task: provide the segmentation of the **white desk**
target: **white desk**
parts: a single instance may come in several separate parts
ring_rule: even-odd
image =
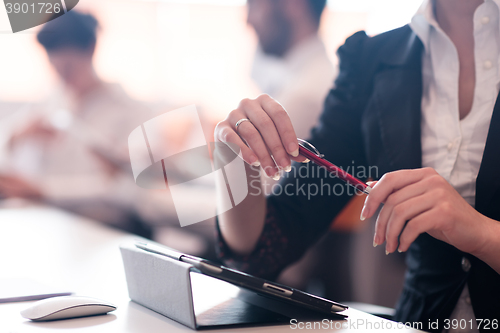
[[[46,332],[52,330],[56,332],[74,331],[81,332],[143,332],[148,333],[163,332],[194,332],[186,327],[130,301],[128,296],[119,248],[119,244],[133,240],[134,236],[110,229],[96,222],[77,217],[52,209],[37,207],[12,209],[0,209],[0,279],[9,278],[30,278],[52,286],[59,286],[80,295],[104,299],[118,306],[117,310],[109,315],[43,323],[33,323],[21,317],[19,312],[30,304],[28,302],[0,304],[0,333]],[[375,325],[385,325],[389,322],[353,309],[348,309],[349,321],[369,322]],[[249,328],[224,330],[224,332],[293,332],[289,325]],[[332,331],[351,332],[367,332],[372,331],[363,323],[358,329],[346,328]],[[398,329],[394,326],[394,331],[403,332],[417,332],[411,329]],[[384,332],[390,330],[384,329],[373,329],[374,332]],[[333,330],[322,329],[321,332]]]

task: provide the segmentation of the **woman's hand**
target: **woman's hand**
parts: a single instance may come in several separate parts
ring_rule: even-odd
[[[290,119],[284,108],[276,101],[264,93],[255,99],[245,99],[240,102],[238,108],[229,113],[226,119],[219,123],[215,130],[215,140],[226,143],[236,145],[240,148],[243,160],[247,163],[254,166],[261,166],[269,177],[279,178],[279,170],[291,171],[291,159],[301,162],[307,159],[299,155],[298,141]],[[236,123],[242,119],[250,120],[241,122],[236,130]]]
[[[10,138],[8,142],[9,147],[12,148],[19,142],[30,138],[38,140],[38,142],[46,142],[56,139],[58,133],[56,129],[47,125],[42,119],[34,119],[24,126],[16,131]]]
[[[0,198],[22,198],[30,200],[40,200],[43,198],[43,194],[39,188],[33,184],[19,177],[12,175],[0,175]]]
[[[282,106],[268,95],[261,95],[254,99],[245,99],[241,101],[237,109],[230,112],[226,119],[219,123],[216,127],[214,135],[216,141],[225,143],[243,159],[248,165],[261,166],[267,175],[277,180],[280,175],[279,170],[291,171],[291,160],[304,162],[306,158],[299,156],[299,148],[298,141],[289,116]],[[246,255],[251,253],[255,247],[264,227],[267,208],[266,199],[262,190],[258,195],[248,195],[243,201],[233,208],[218,216],[220,230],[224,239],[232,251],[241,255]],[[257,168],[248,166],[246,170],[254,180],[262,186]],[[219,188],[226,186],[221,178]],[[250,121],[240,121],[246,118]]]
[[[425,168],[412,170],[403,170],[385,174],[374,186],[366,200],[361,214],[363,219],[371,217],[376,211],[381,203],[384,203],[377,220],[373,246],[379,245],[386,241],[386,254],[391,253],[397,250],[403,252],[407,250],[413,241],[422,233],[426,232],[436,238],[452,245],[462,251],[473,254],[478,257],[491,256],[488,252],[491,247],[491,235],[496,233],[498,239],[499,223],[486,217],[478,212],[464,200],[454,188],[432,168]]]

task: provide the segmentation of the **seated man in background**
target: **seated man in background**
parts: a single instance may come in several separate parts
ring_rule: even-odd
[[[325,47],[318,34],[322,14],[326,5],[326,0],[249,0],[247,21],[254,29],[258,37],[259,45],[252,68],[252,77],[263,92],[268,94],[278,101],[288,113],[298,138],[307,139],[310,135],[310,131],[317,122],[326,96],[333,83],[337,71],[329,60]],[[373,279],[367,281],[363,278],[351,279],[351,275],[367,276],[366,261],[374,261],[371,257],[353,265],[352,258],[358,253],[363,253],[366,249],[357,245],[367,231],[368,224],[360,223],[358,218],[363,202],[363,197],[355,197],[339,217],[344,223],[335,222],[335,229],[330,232],[304,256],[302,260],[285,271],[280,277],[279,282],[333,299],[344,301],[361,301],[392,306],[399,293],[383,287],[380,293],[368,293],[363,291],[371,287]],[[379,260],[391,261],[391,268],[385,267],[386,272],[380,272],[381,280],[388,280],[388,287],[392,288],[394,283],[401,285],[404,271],[404,264],[400,258],[388,257]],[[267,177],[262,178],[263,193],[270,194],[277,182]],[[332,260],[332,253],[345,252],[343,257]],[[362,267],[360,275],[353,270]],[[338,271],[349,272],[339,276]],[[348,255],[345,251],[352,248]]]
[[[323,43],[318,36],[318,30],[321,16],[327,0],[249,0],[247,21],[254,29],[258,37],[259,45],[252,68],[252,77],[263,92],[270,95],[281,103],[288,112],[298,137],[305,138],[309,136],[309,132],[316,123],[320,114],[325,97],[331,87],[335,75],[335,71],[328,57]]]
[[[39,200],[148,237],[149,231],[136,216],[133,207],[136,188],[129,164],[127,142],[129,133],[150,116],[147,109],[130,98],[118,84],[106,83],[99,78],[94,69],[93,61],[98,23],[92,15],[79,13],[74,10],[45,24],[38,34],[37,39],[47,52],[50,63],[63,84],[63,88],[58,91],[42,109],[32,110],[22,115],[17,115],[9,125],[10,135],[6,149],[8,166],[3,166],[0,178],[0,198],[19,197]]]
[[[394,319],[401,322],[418,324],[420,329],[433,332],[489,332],[483,323],[497,323],[500,316],[500,192],[499,172],[500,166],[500,105],[498,60],[500,54],[499,1],[467,0],[427,0],[413,18],[411,24],[370,38],[363,32],[355,33],[338,51],[341,71],[325,102],[324,111],[309,142],[341,167],[354,161],[361,168],[375,167],[382,176],[378,182],[368,183],[371,187],[360,216],[361,221],[378,216],[372,246],[385,244],[386,254],[408,251],[404,288],[398,302]],[[276,176],[282,170],[292,169],[280,184],[289,191],[265,197],[261,194],[247,196],[241,204],[218,216],[219,256],[232,266],[265,278],[274,279],[282,269],[295,261],[328,230],[332,220],[351,198],[346,190],[339,194],[332,191],[310,196],[298,188],[321,187],[325,184],[346,186],[338,180],[318,175],[318,166],[291,162],[303,162],[292,123],[281,105],[268,96],[262,95],[255,100],[245,99],[216,127],[215,140],[238,145],[244,160],[250,165],[260,164],[268,176]],[[247,166],[247,177],[258,179],[259,169]],[[458,327],[447,323],[467,323]],[[307,173],[295,172],[302,167]]]

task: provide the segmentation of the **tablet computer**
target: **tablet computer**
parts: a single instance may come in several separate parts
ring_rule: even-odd
[[[179,252],[167,247],[151,242],[136,242],[135,246],[142,250],[160,255],[166,256],[172,259],[188,263],[204,274],[256,292],[262,295],[275,299],[287,302],[316,311],[328,314],[334,314],[342,316],[339,312],[346,310],[348,306],[316,296],[290,287],[263,279],[217,264],[201,258]]]

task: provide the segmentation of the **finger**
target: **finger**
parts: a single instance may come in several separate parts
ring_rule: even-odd
[[[236,132],[225,122],[222,122],[217,125],[216,131],[217,133],[216,139],[221,142],[228,144],[229,147],[234,150],[232,145],[236,145],[240,151],[235,151],[236,154],[241,154],[242,159],[248,164],[256,166],[260,165],[258,158],[251,149],[247,146]]]
[[[385,202],[390,194],[404,187],[417,182],[421,180],[425,177],[436,173],[432,168],[424,168],[423,169],[407,170],[401,170],[385,174],[378,182],[376,186],[370,191],[370,193],[366,199],[361,215],[363,219],[371,217],[378,208],[380,204]]]
[[[427,232],[431,230],[436,216],[436,209],[431,209],[409,220],[400,236],[399,241],[399,252],[406,252],[410,246],[417,238],[421,233]]]
[[[243,122],[238,128],[238,133],[241,138],[247,143],[250,148],[257,156],[262,168],[269,177],[278,178],[279,176],[279,170],[271,156],[268,151],[266,144],[263,139],[260,132],[255,128],[251,122]]]
[[[245,112],[252,123],[259,132],[264,140],[265,144],[270,151],[277,165],[283,169],[289,170],[291,165],[290,158],[282,142],[277,129],[273,121],[267,112],[268,110],[263,109],[259,110],[252,105],[245,105]]]
[[[311,161],[306,157],[304,156],[299,154],[299,156],[295,157],[291,157],[292,160],[298,162],[304,163],[308,163]]]
[[[417,197],[414,197],[398,205],[394,208],[387,224],[386,234],[385,235],[387,244],[386,245],[386,253],[392,253],[398,248],[400,235],[405,227],[406,222],[433,208],[435,201],[434,197],[432,195],[424,194]]]
[[[238,121],[242,119],[248,119],[251,121],[245,121],[240,124],[236,132],[257,156],[262,167],[269,177],[278,178],[279,176],[279,170],[269,152],[268,147],[261,134],[252,121],[255,117],[269,118],[258,101],[249,99],[243,99],[240,103],[237,110],[230,113],[227,120],[233,129]],[[276,137],[276,141],[280,141],[275,127],[271,124]],[[287,165],[283,165],[283,168],[287,169],[291,162],[288,162]]]
[[[286,152],[293,157],[297,157],[299,154],[299,147],[297,137],[290,118],[288,114],[281,104],[276,101],[267,95],[260,95],[259,98],[264,109],[272,120],[278,132],[281,139],[282,143],[285,148]]]
[[[414,197],[422,195],[425,191],[425,188],[419,183],[412,184],[397,191],[389,195],[377,218],[375,229],[374,242],[374,246],[382,244],[385,240],[385,238],[387,223],[393,211],[394,207]]]

